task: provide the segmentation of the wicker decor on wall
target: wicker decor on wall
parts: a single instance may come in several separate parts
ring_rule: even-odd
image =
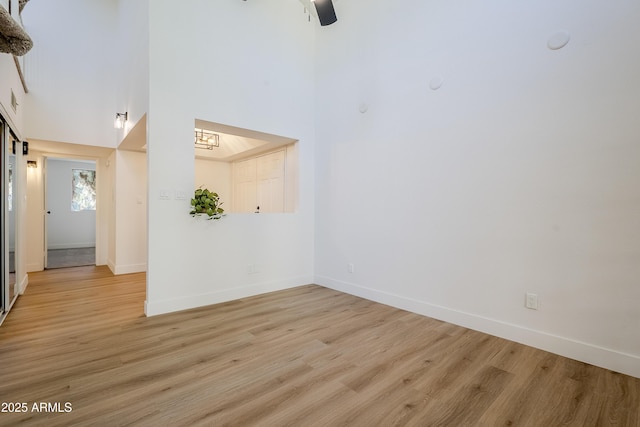
[[[21,24],[14,19],[5,8],[0,6],[0,52],[10,53],[14,55],[21,56],[27,53],[34,44],[28,34],[26,33]],[[19,5],[19,11],[21,12],[26,4],[30,0],[20,0]]]

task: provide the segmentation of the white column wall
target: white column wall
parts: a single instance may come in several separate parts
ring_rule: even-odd
[[[105,161],[106,170],[105,195],[108,202],[106,206],[107,214],[104,218],[105,219],[106,231],[105,235],[107,244],[106,247],[106,264],[112,272],[116,272],[116,245],[117,241],[116,236],[116,176],[116,150],[114,150]]]
[[[115,112],[128,113],[128,121],[123,130],[118,131],[117,143],[120,143],[128,133],[140,120],[147,113],[149,98],[149,39],[148,6],[149,0],[117,0],[118,8],[118,17],[117,34],[112,35],[117,46],[117,65],[114,75],[117,79],[115,94],[115,109],[111,115],[111,125],[115,117]]]
[[[27,233],[23,242],[27,242],[26,253],[26,272],[42,271],[44,268],[44,223],[45,219],[44,198],[44,184],[42,171],[44,163],[44,157],[40,152],[31,151],[26,159],[36,162],[38,168],[27,168],[27,182],[26,186],[27,202],[27,208],[25,220],[27,224]]]
[[[118,150],[113,156],[111,166],[113,175],[113,216],[111,227],[112,251],[109,257],[109,268],[116,274],[147,271],[147,161],[145,153]],[[119,145],[125,137],[146,138],[146,120],[143,116],[147,113],[149,97],[148,87],[149,65],[149,51],[148,0],[131,1],[118,0],[118,31],[114,38],[118,46],[118,66],[114,73],[117,78],[116,109],[112,112],[128,113],[128,119],[123,130],[118,130],[116,139]],[[129,133],[136,126],[141,126],[134,135]]]
[[[640,46],[640,4],[633,2],[564,1],[512,2],[354,1],[336,3],[339,22],[317,34],[316,258],[316,281],[329,286],[640,377],[640,261],[640,144],[637,125],[640,114],[640,54],[632,46]],[[549,50],[546,42],[559,30],[567,30],[572,38],[562,50]],[[538,294],[539,310],[524,308],[525,292]],[[441,89],[429,88],[440,79]]]
[[[232,167],[231,163],[211,160],[199,159],[195,159],[195,177],[194,182],[195,188],[203,187],[215,192],[219,195],[222,206],[228,213],[231,211],[232,203]],[[193,192],[187,194],[191,199]]]
[[[218,302],[253,294],[309,283],[313,276],[313,202],[314,84],[313,27],[299,8],[278,0],[256,2],[181,2],[155,1],[150,3],[150,73],[148,126],[149,254],[146,314],[154,314]],[[195,187],[194,172],[193,122],[196,118],[288,137],[300,140],[300,205],[297,213],[265,215],[230,214],[217,222],[189,216],[189,199],[175,199],[179,191],[190,195]],[[169,201],[159,198],[162,192],[169,194]]]
[[[115,155],[116,175],[115,197],[116,233],[115,258],[112,270],[116,274],[122,274],[146,271],[147,265],[147,175],[146,153],[117,150]]]

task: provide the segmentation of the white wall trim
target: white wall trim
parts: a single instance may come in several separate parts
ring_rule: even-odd
[[[572,339],[527,328],[522,326],[472,314],[382,291],[369,288],[323,276],[315,276],[315,283],[336,290],[422,315],[437,319],[533,347],[566,357],[625,374],[640,378],[640,357]]]
[[[25,292],[29,282],[28,278],[28,274],[25,274],[22,279],[19,286],[19,293],[21,296]]]
[[[147,263],[141,263],[140,264],[114,265],[112,269],[110,264],[109,268],[112,270],[114,275],[129,274],[133,273],[146,272],[147,270]]]
[[[191,295],[172,299],[150,302],[145,300],[145,312],[146,316],[151,316],[188,309],[220,303],[262,294],[291,288],[306,285],[313,283],[313,277],[309,276],[300,276],[281,280],[270,281],[252,284],[241,287],[227,289],[199,295]]]
[[[111,260],[107,260],[107,265],[111,272],[115,275],[116,268],[115,264],[116,263]]]

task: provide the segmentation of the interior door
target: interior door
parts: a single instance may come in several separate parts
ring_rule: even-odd
[[[250,160],[241,161],[234,164],[234,187],[233,212],[243,212],[247,213],[257,211],[258,204],[256,190],[256,159],[248,159]]]
[[[284,212],[285,155],[284,151],[278,151],[257,158],[257,193],[258,203],[261,212],[271,213],[276,212]]]
[[[284,212],[285,194],[285,151],[282,150],[235,163],[233,180],[234,194],[233,206],[235,212],[248,212],[265,213]]]

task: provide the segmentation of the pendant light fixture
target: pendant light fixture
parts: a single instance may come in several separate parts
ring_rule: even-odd
[[[219,134],[214,133],[203,129],[199,129],[195,128],[195,148],[211,150],[215,147],[219,147]]]

